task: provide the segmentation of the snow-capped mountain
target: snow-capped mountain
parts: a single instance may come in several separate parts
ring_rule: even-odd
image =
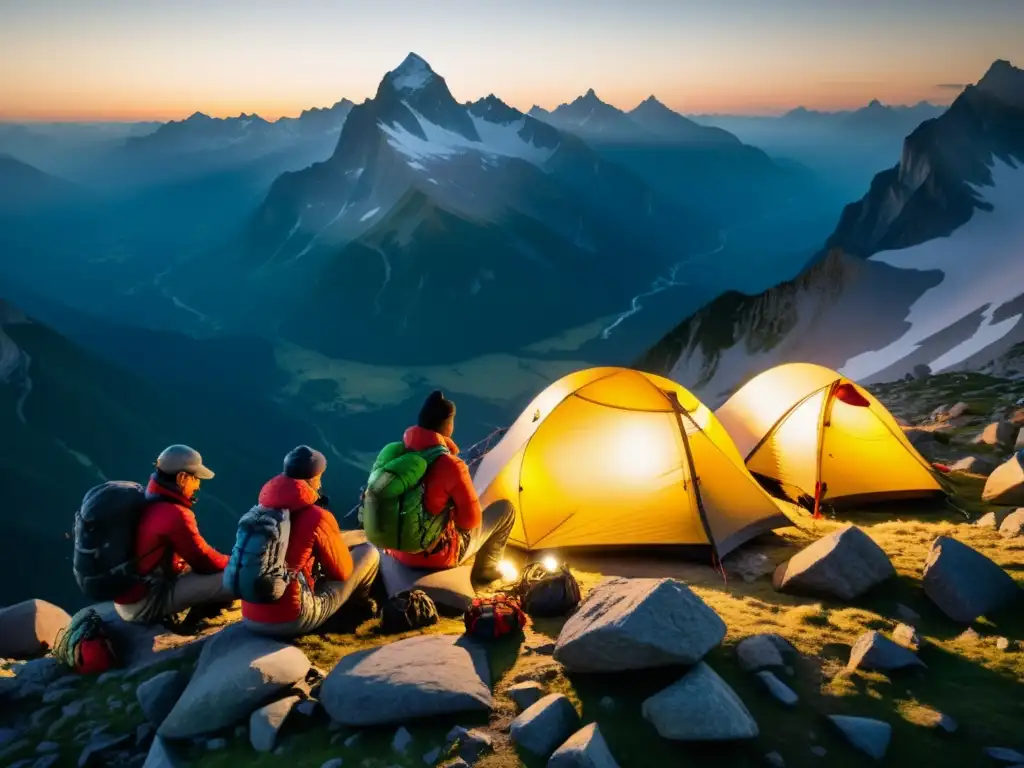
[[[221,281],[233,282],[247,323],[269,323],[288,339],[333,355],[377,362],[454,361],[476,353],[509,350],[621,310],[635,294],[685,256],[715,246],[715,229],[597,154],[582,141],[518,111],[491,96],[471,104],[458,104],[442,78],[420,57],[411,53],[397,69],[385,74],[374,97],[351,109],[332,157],[307,169],[279,177],[255,217],[235,260],[219,263]],[[220,289],[195,300],[225,303]],[[240,274],[248,278],[238,290]]]
[[[669,374],[713,402],[720,402],[740,381],[765,368],[784,361],[805,360],[827,364],[856,379],[869,382],[901,377],[923,363],[934,371],[981,366],[1024,338],[1024,259],[1020,258],[1024,235],[1024,71],[998,60],[975,86],[969,86],[942,116],[922,123],[906,140],[899,165],[877,175],[864,199],[848,206],[821,256],[798,277],[756,296],[726,294],[680,325],[646,355],[641,364]]]

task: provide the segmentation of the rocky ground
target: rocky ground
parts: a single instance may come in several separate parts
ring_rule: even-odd
[[[27,768],[98,765],[195,766],[273,765],[380,768],[423,765],[530,766],[843,765],[1013,765],[1024,764],[1024,536],[998,527],[1008,509],[995,514],[980,499],[985,467],[947,475],[956,496],[954,505],[877,508],[811,521],[765,536],[726,559],[724,571],[671,557],[574,555],[570,562],[584,590],[586,605],[570,620],[535,620],[518,640],[480,646],[459,641],[462,620],[447,619],[423,632],[385,637],[374,620],[288,645],[250,638],[225,614],[195,638],[139,637],[144,649],[129,669],[89,679],[65,675],[52,659],[6,663],[0,684],[0,765]],[[1012,429],[985,429],[994,422],[1013,424],[1023,390],[1018,382],[973,374],[938,376],[875,388],[929,459],[951,463],[972,455],[997,464],[1014,450],[1005,442],[972,442],[983,431],[1018,436]]]

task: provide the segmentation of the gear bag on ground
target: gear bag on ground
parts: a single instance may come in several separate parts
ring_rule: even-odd
[[[235,542],[223,578],[224,587],[236,597],[250,603],[259,604],[274,603],[283,596],[290,582],[297,577],[287,569],[286,556],[290,535],[290,514],[288,510],[271,509],[256,505],[239,520]]]
[[[124,481],[108,481],[91,489],[85,494],[80,508],[75,514],[73,569],[74,575],[80,589],[90,599],[98,602],[111,600],[128,591],[140,581],[136,568],[134,547],[137,529],[147,502],[143,487],[137,483]]]
[[[436,446],[423,451],[409,451],[400,441],[384,446],[373,465],[359,511],[359,518],[369,541],[378,547],[412,553],[428,551],[436,544],[447,524],[449,516],[447,511],[437,515],[430,514],[423,506],[423,479],[430,465],[440,456],[449,452],[445,446]]]

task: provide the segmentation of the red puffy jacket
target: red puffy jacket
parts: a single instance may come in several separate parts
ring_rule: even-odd
[[[226,569],[229,558],[208,544],[199,532],[191,502],[176,491],[161,485],[153,476],[147,486],[146,495],[150,502],[144,511],[140,520],[135,543],[136,567],[139,574],[145,576],[162,566],[169,566],[170,576],[179,575],[190,568],[197,573],[215,573]],[[127,592],[116,598],[114,602],[124,605],[138,602],[145,598],[149,589],[147,584],[140,582]]]
[[[412,568],[441,569],[453,567],[458,563],[458,530],[468,531],[480,526],[482,517],[480,503],[467,466],[457,455],[460,451],[454,441],[438,433],[414,425],[405,431],[403,441],[407,450],[420,451],[439,445],[446,445],[450,453],[438,457],[428,469],[424,479],[424,508],[431,514],[440,514],[451,501],[453,505],[453,513],[449,524],[442,534],[440,545],[432,554],[412,554],[389,549],[389,554],[402,563]]]
[[[305,481],[279,475],[264,485],[259,496],[259,504],[266,508],[289,510],[291,523],[288,546],[285,558],[289,572],[303,574],[310,588],[315,589],[314,564],[319,563],[326,580],[343,581],[351,577],[354,567],[350,551],[344,541],[337,521],[332,513],[316,505],[318,493]],[[284,595],[275,603],[259,604],[242,601],[242,616],[251,621],[274,624],[290,622],[298,618],[301,606],[301,585],[297,579],[290,583]]]

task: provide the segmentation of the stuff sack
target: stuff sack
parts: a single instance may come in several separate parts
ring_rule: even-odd
[[[112,600],[128,591],[140,581],[136,568],[134,547],[138,525],[147,503],[144,488],[135,482],[110,481],[94,487],[85,494],[80,508],[75,514],[73,570],[76,581],[85,596],[96,602]]]
[[[80,611],[73,616],[69,624],[57,637],[52,655],[79,674],[98,674],[114,668],[118,666],[118,657],[113,636],[108,626],[92,607]]]
[[[524,569],[521,578],[513,589],[525,612],[531,616],[546,618],[566,616],[575,611],[581,600],[579,584],[567,566],[563,563],[555,573],[550,571],[540,562],[528,564]]]
[[[431,598],[420,589],[398,594],[383,604],[381,630],[387,634],[391,634],[408,631],[436,624],[438,620],[438,615],[436,606]]]
[[[500,595],[493,597],[474,599],[464,618],[466,634],[483,640],[494,640],[522,630],[526,623],[527,617],[517,601],[513,598]]]
[[[447,525],[449,516],[447,511],[434,516],[423,507],[423,479],[429,466],[440,456],[449,452],[446,446],[441,445],[422,451],[408,451],[401,442],[387,444],[378,456],[370,474],[359,511],[359,519],[369,541],[380,548],[412,553],[428,552],[436,545]]]
[[[223,578],[224,587],[235,597],[247,602],[257,604],[267,604],[274,603],[283,597],[289,584],[297,577],[289,572],[286,563],[286,556],[290,535],[290,514],[288,510],[272,509],[257,505],[243,515],[239,521],[234,545]]]

